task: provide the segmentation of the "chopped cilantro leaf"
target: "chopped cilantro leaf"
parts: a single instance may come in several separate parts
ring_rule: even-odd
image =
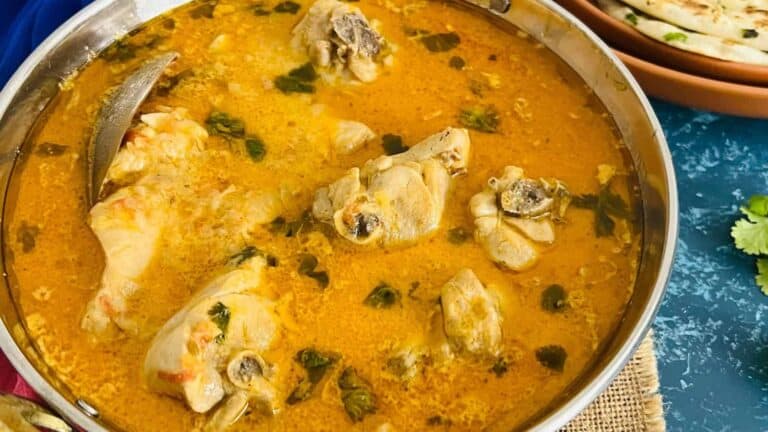
[[[326,353],[322,353],[312,348],[307,348],[298,352],[295,357],[295,360],[301,364],[305,369],[309,369],[321,367],[325,367],[332,364],[335,360],[334,356]]]
[[[136,51],[140,48],[137,45],[118,40],[107,48],[100,56],[103,59],[109,62],[120,62],[132,59],[136,57]]]
[[[245,139],[245,147],[248,154],[253,161],[258,162],[264,159],[266,153],[266,149],[265,145],[261,139],[255,136],[250,136]]]
[[[255,16],[267,16],[271,14],[271,11],[267,9],[267,6],[263,3],[265,2],[257,1],[252,6],[252,10]]]
[[[598,195],[590,194],[579,195],[573,197],[572,204],[578,208],[589,209],[595,212],[595,230],[597,237],[604,237],[613,235],[615,227],[615,223],[612,217],[630,221],[634,220],[627,204],[621,196],[612,192],[609,185],[605,185],[601,189]]]
[[[421,40],[422,44],[431,52],[443,52],[451,50],[460,44],[460,38],[458,34],[454,32],[450,32],[448,33],[440,33],[432,34],[422,37]]]
[[[459,121],[463,126],[474,129],[481,132],[490,133],[495,133],[500,122],[498,113],[493,106],[475,106],[462,109],[459,116]]]
[[[401,136],[392,134],[384,134],[382,137],[382,145],[386,154],[389,155],[393,155],[405,152],[410,148],[403,144],[403,140]]]
[[[288,75],[289,76],[301,81],[310,82],[316,80],[318,76],[312,64],[308,62],[301,66],[290,71]]]
[[[686,42],[688,38],[688,37],[685,33],[679,32],[669,32],[671,33],[666,33],[663,37],[665,41],[670,42],[677,41],[682,42]]]
[[[298,274],[306,275],[311,272],[315,270],[318,265],[318,259],[313,255],[305,253],[300,256],[300,261],[298,269]]]
[[[296,14],[300,10],[301,5],[292,1],[285,1],[276,5],[273,10],[278,13]]]
[[[351,367],[347,367],[337,381],[338,386],[341,391],[341,397],[345,410],[352,421],[357,422],[361,421],[365,416],[376,412],[376,399],[368,383],[361,377],[357,373],[355,369]]]
[[[322,379],[329,367],[333,365],[338,359],[336,355],[329,353],[323,353],[318,351],[313,348],[305,348],[298,352],[295,357],[295,361],[301,364],[303,368],[307,371],[307,377],[301,379],[286,401],[290,405],[306,400],[310,397],[316,386]]]
[[[746,39],[754,38],[758,38],[759,34],[755,29],[743,29],[742,32],[742,37]]]
[[[541,306],[545,311],[554,313],[563,311],[567,305],[567,293],[561,285],[556,284],[552,284],[543,291],[541,297]]]
[[[36,243],[36,238],[40,231],[40,227],[33,225],[28,225],[27,222],[22,222],[20,226],[17,231],[17,237],[18,241],[22,246],[22,251],[26,253],[30,252],[35,249]]]
[[[322,289],[324,289],[328,287],[330,280],[328,273],[325,271],[314,271],[307,273],[307,276],[315,280]]]
[[[206,18],[210,19],[213,18],[214,11],[217,5],[218,0],[208,0],[200,3],[200,4],[189,11],[189,15],[194,19]]]
[[[439,415],[435,415],[430,417],[426,420],[427,425],[430,426],[437,426],[441,425],[450,426],[452,422],[450,420]]]
[[[293,405],[306,400],[310,398],[316,385],[306,378],[302,378],[294,389],[290,394],[286,400],[286,404]]]
[[[230,320],[231,313],[229,308],[221,302],[217,302],[216,304],[209,309],[208,314],[211,320],[219,329],[222,333],[218,335],[216,340],[219,344],[225,338],[226,333]]]
[[[449,65],[450,67],[455,69],[460,70],[464,69],[466,63],[464,59],[458,56],[454,56],[449,59]]]
[[[239,252],[233,255],[228,259],[228,263],[233,266],[237,266],[252,258],[256,256],[262,256],[263,254],[259,249],[253,246],[247,246]]]
[[[186,79],[194,76],[194,72],[190,69],[187,69],[183,71],[160,82],[156,87],[156,91],[158,95],[164,97],[169,95],[173,89],[175,89],[182,81]]]
[[[296,79],[288,76],[280,76],[275,79],[275,86],[281,91],[286,94],[295,93],[314,93],[315,89],[313,85]]]
[[[542,366],[557,372],[563,372],[567,357],[567,353],[564,348],[558,345],[548,345],[537,349],[535,353],[536,358]]]
[[[364,301],[364,304],[370,307],[379,309],[380,308],[390,308],[400,301],[401,296],[400,291],[396,289],[384,282],[382,282],[371,291]]]
[[[243,138],[245,134],[245,125],[242,119],[234,117],[225,112],[213,111],[205,121],[206,127],[210,134],[222,136],[229,138]]]
[[[509,367],[509,360],[503,357],[499,357],[488,371],[495,374],[499,379],[508,371]]]
[[[306,253],[300,255],[299,261],[298,273],[311,278],[315,280],[322,289],[326,288],[329,284],[330,280],[327,271],[315,271],[319,264],[316,256]]]
[[[311,63],[307,63],[292,70],[286,75],[278,76],[274,81],[275,87],[286,94],[295,93],[314,93],[315,89],[314,85],[310,84],[319,77]]]

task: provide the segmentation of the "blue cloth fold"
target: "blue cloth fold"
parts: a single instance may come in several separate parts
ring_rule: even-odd
[[[0,0],[0,88],[5,83],[34,48],[38,45],[61,24],[93,0]]]

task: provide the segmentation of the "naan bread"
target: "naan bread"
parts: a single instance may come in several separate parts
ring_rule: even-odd
[[[609,15],[634,27],[641,33],[663,43],[673,46],[680,49],[727,61],[768,66],[768,53],[754,48],[717,37],[688,31],[668,23],[647,17],[615,0],[597,0],[598,6]],[[733,2],[740,2],[740,0],[729,0]]]
[[[720,0],[719,3],[727,9],[732,10],[740,10],[745,9],[750,7],[757,9],[768,10],[768,0]]]
[[[717,36],[727,40],[737,42],[762,50],[768,50],[768,6],[764,0],[623,0],[626,4],[654,17],[689,30],[708,35]]]

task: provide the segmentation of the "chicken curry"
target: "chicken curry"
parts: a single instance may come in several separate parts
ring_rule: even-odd
[[[591,362],[620,319],[634,286],[640,250],[639,197],[633,167],[607,112],[576,74],[528,35],[502,28],[475,12],[448,2],[411,0],[313,1],[210,0],[193,2],[156,19],[120,39],[64,84],[47,118],[30,139],[14,174],[6,222],[6,256],[13,292],[37,352],[71,391],[98,409],[115,427],[125,431],[258,430],[368,431],[509,430],[522,425],[569,387]],[[85,150],[104,94],[146,60],[169,50],[180,53],[140,110],[105,178],[97,203],[88,204]]]

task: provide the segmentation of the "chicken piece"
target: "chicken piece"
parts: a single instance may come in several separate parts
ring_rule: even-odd
[[[279,411],[281,403],[275,384],[277,369],[262,358],[261,353],[269,349],[278,334],[278,319],[275,312],[275,303],[260,292],[265,261],[262,257],[253,257],[238,268],[216,279],[196,295],[162,327],[153,340],[145,359],[143,374],[146,382],[152,391],[184,399],[191,409],[199,413],[205,413],[226,398],[209,421],[208,430],[220,430],[236,421],[249,405],[256,406],[262,413],[273,414]]]
[[[202,151],[208,135],[203,127],[188,118],[188,112],[183,109],[162,108],[161,112],[142,115],[140,124],[126,134],[126,145],[121,148],[107,173],[104,188],[113,192],[91,209],[89,224],[99,240],[104,251],[106,264],[97,293],[88,305],[81,326],[94,334],[102,335],[116,328],[136,332],[135,324],[125,315],[128,298],[139,289],[137,281],[151,261],[157,248],[163,229],[173,217],[171,202],[177,198],[174,189],[179,165],[194,154]]]
[[[460,354],[469,354],[485,357],[495,357],[500,351],[502,334],[501,325],[502,319],[497,300],[483,285],[470,269],[463,269],[442,286],[440,301],[433,307],[423,333],[413,335],[395,346],[387,361],[387,370],[397,378],[406,383],[417,377],[421,369],[427,365],[439,368],[447,366]]]
[[[491,178],[485,190],[473,196],[470,202],[470,209],[475,219],[475,238],[481,243],[493,260],[515,271],[521,271],[531,267],[537,262],[540,252],[537,244],[552,244],[555,240],[554,222],[562,221],[570,201],[570,195],[566,187],[562,182],[552,179],[543,179],[535,180],[524,177],[523,169],[513,166],[507,166],[501,178]]]
[[[436,304],[429,315],[429,320],[426,327],[425,338],[425,345],[428,350],[431,363],[439,367],[449,364],[456,356],[452,346],[445,332],[444,319],[444,315],[441,304]]]
[[[316,66],[324,68],[330,68],[336,72],[342,74],[348,71],[354,77],[363,82],[370,82],[376,79],[378,72],[377,58],[385,42],[382,36],[373,29],[366,18],[358,8],[338,0],[318,0],[311,6],[306,14],[293,30],[293,45],[298,50],[305,51]]]
[[[487,251],[493,261],[517,271],[521,271],[533,266],[538,259],[538,251],[535,246],[513,228],[493,217],[475,218],[475,237]]]
[[[247,238],[254,225],[261,225],[269,223],[279,216],[283,208],[283,204],[279,190],[268,188],[249,188],[232,184],[220,191],[220,184],[204,184],[195,190],[195,194],[191,199],[179,204],[180,212],[187,221],[200,221],[197,231],[198,239],[212,239],[224,237],[230,238],[237,237]],[[189,226],[182,226],[178,228],[184,232],[189,230]]]
[[[0,432],[37,432],[43,429],[58,432],[71,432],[72,428],[59,418],[53,414],[32,402],[12,395],[0,395]]]
[[[418,339],[405,342],[396,348],[387,362],[387,370],[402,381],[408,381],[413,379],[418,373],[421,368],[423,361],[429,354],[427,347],[420,338]]]
[[[462,269],[450,280],[443,287],[441,291],[441,300],[444,322],[444,329],[450,343],[455,350],[485,356],[496,356],[500,351],[502,334],[501,325],[502,319],[496,299],[488,292],[474,273],[468,269]]]
[[[171,217],[169,204],[171,200],[166,187],[167,180],[159,177],[145,180],[141,183],[120,189],[91,209],[89,225],[101,243],[105,256],[105,266],[97,293],[88,304],[81,324],[84,329],[95,334],[104,334],[116,327],[123,330],[136,331],[135,324],[126,315],[127,299],[139,289],[138,279],[152,260],[158,245],[163,228]]]
[[[323,187],[316,192],[313,207],[315,219],[332,225],[341,236],[357,244],[378,244],[384,246],[414,241],[436,230],[439,226],[452,177],[465,173],[470,149],[469,135],[465,129],[448,128],[443,131],[429,137],[406,152],[392,156],[383,156],[367,162],[362,169],[352,168],[341,178],[327,187]]]
[[[84,329],[102,337],[121,331],[138,332],[138,324],[129,317],[127,302],[140,288],[138,281],[158,253],[172,254],[189,246],[189,231],[194,231],[197,240],[214,248],[223,238],[245,237],[255,224],[269,223],[282,211],[282,202],[278,192],[211,181],[206,175],[211,159],[220,160],[217,150],[206,150],[205,145],[208,135],[202,126],[189,118],[186,110],[161,107],[159,112],[142,115],[140,123],[126,134],[126,144],[119,151],[109,169],[102,193],[107,196],[91,209],[89,224],[100,242],[105,255],[105,268],[96,294],[88,305],[81,324]]]
[[[122,186],[137,182],[140,178],[149,173],[155,174],[159,172],[163,172],[165,168],[175,169],[179,162],[190,157],[193,153],[202,151],[208,136],[207,131],[195,121],[189,119],[187,110],[182,108],[171,109],[163,107],[161,112],[145,114],[141,116],[141,123],[127,133],[125,146],[118,152],[106,175],[105,183],[113,186]]]
[[[360,122],[347,120],[342,120],[338,122],[336,133],[334,137],[334,147],[337,154],[348,154],[353,152],[360,148],[365,143],[370,141],[376,137],[376,134],[366,125]]]

